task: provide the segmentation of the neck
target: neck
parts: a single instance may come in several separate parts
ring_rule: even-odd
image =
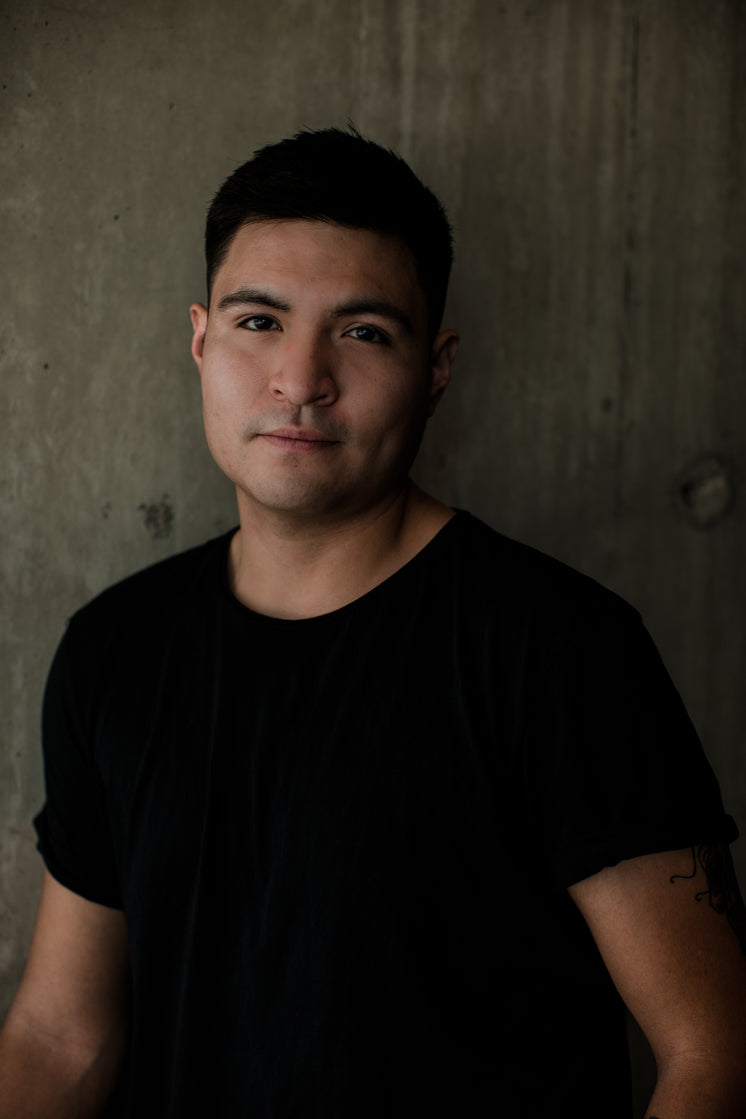
[[[229,555],[229,584],[239,601],[257,612],[280,618],[293,619],[312,617],[338,609],[368,592],[413,558],[453,516],[453,512],[411,483],[385,504],[354,517],[307,521],[240,506],[240,528],[232,540]]]

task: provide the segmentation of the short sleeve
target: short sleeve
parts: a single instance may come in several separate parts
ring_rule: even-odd
[[[46,802],[34,821],[38,837],[38,848],[51,875],[67,888],[89,900],[115,908],[122,906],[104,787],[96,766],[94,704],[93,700],[96,656],[95,642],[87,640],[77,617],[72,619],[56,653],[48,678],[44,696],[42,724]]]
[[[525,777],[533,833],[538,836],[553,888],[561,889],[628,858],[710,842],[731,842],[738,834],[735,823],[724,811],[718,784],[690,719],[653,642],[636,611],[612,596],[598,609],[578,612],[534,695],[525,760]]]

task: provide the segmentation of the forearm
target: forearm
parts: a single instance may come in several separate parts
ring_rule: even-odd
[[[646,1113],[646,1119],[742,1119],[746,1113],[746,1058],[729,1060],[717,1055],[688,1055],[660,1067],[657,1085]]]
[[[10,1018],[0,1035],[0,1119],[88,1119],[98,1116],[114,1088],[124,1052],[125,1038],[118,1033],[103,1040],[95,1047],[82,1046],[63,1034],[48,1033]]]

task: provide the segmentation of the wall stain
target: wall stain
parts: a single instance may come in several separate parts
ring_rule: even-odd
[[[175,517],[175,510],[168,500],[168,494],[164,494],[160,502],[149,504],[143,503],[138,506],[138,510],[144,514],[144,524],[152,539],[167,539],[171,534]]]

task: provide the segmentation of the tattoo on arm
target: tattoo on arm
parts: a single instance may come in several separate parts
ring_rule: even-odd
[[[704,871],[708,888],[695,894],[695,901],[700,902],[707,896],[711,908],[719,914],[724,914],[739,941],[742,950],[746,955],[746,908],[740,893],[729,848],[724,844],[692,847],[693,870],[690,875],[675,875],[670,878],[671,883],[678,879],[689,879],[695,877],[699,865]]]

